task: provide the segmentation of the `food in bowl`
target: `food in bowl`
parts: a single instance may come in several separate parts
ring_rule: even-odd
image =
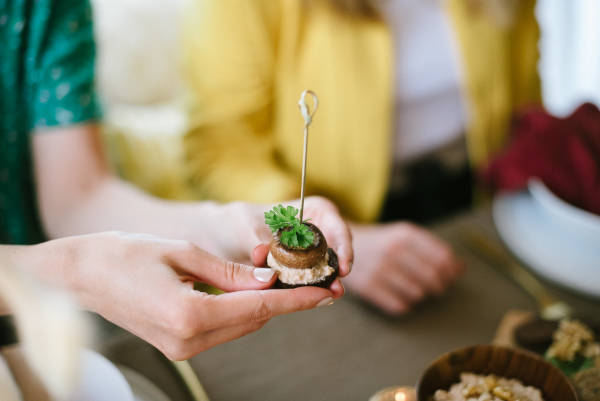
[[[457,349],[446,353],[437,358],[424,372],[417,383],[417,401],[431,401],[438,390],[444,390],[448,393],[453,384],[461,381],[461,375],[467,373],[486,376],[493,375],[498,378],[516,379],[526,386],[531,386],[539,390],[545,401],[578,401],[579,399],[572,384],[560,370],[539,356],[530,352],[516,348],[494,345],[476,345]],[[465,397],[457,400],[465,399],[471,401],[480,399],[474,398],[470,399]],[[495,400],[493,397],[487,400]]]
[[[431,399],[433,401],[545,401],[540,390],[532,386],[527,386],[517,379],[512,379],[501,377],[494,375],[480,375],[468,372],[460,374],[460,382],[453,384],[449,390],[437,390]]]

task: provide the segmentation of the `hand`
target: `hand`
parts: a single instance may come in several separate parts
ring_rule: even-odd
[[[407,312],[415,304],[429,295],[440,295],[457,277],[464,269],[463,263],[459,261],[449,246],[429,232],[417,226],[407,223],[393,223],[395,224],[366,226],[358,225],[353,226],[356,254],[356,267],[354,273],[343,281],[351,290],[366,300],[390,314],[397,315]]]
[[[150,236],[113,232],[60,239],[35,246],[24,253],[18,264],[35,269],[35,273],[45,281],[61,286],[72,292],[83,306],[128,330],[157,347],[170,359],[183,360],[218,344],[235,339],[259,329],[275,316],[331,303],[333,293],[325,289],[311,287],[288,290],[264,290],[272,285],[275,280],[272,269],[255,268],[222,260],[185,241],[165,240]],[[211,295],[193,290],[193,281],[203,282],[229,292],[222,295]]]
[[[340,214],[336,206],[330,201],[321,197],[307,197],[305,201],[304,218],[312,221],[323,233],[329,246],[337,253],[339,262],[339,276],[343,277],[348,275],[351,271],[354,258],[351,233],[347,224]],[[272,234],[264,221],[264,212],[269,210],[272,206],[252,205],[244,203],[239,203],[231,205],[236,211],[233,215],[241,216],[235,220],[240,228],[236,228],[239,244],[238,249],[252,249],[251,260],[255,266],[264,266],[268,253],[268,245],[272,239]],[[341,297],[345,290],[338,278],[332,284],[330,288],[336,298]],[[291,204],[299,208],[298,200],[284,204]],[[238,254],[238,259],[242,256]]]

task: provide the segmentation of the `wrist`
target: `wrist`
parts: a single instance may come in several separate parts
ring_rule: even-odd
[[[268,208],[263,205],[244,202],[234,202],[229,204],[218,205],[218,209],[214,211],[214,224],[206,227],[210,235],[214,248],[211,252],[225,259],[249,263],[251,258],[250,257],[254,248],[261,243],[268,243],[271,238],[270,232],[264,222],[264,213]]]
[[[80,250],[78,244],[83,237],[68,237],[64,238],[26,247],[26,249],[21,249],[17,258],[17,267],[21,270],[33,276],[42,282],[57,288],[66,290],[71,292],[76,288],[78,281],[76,275],[80,266],[76,260]]]
[[[179,206],[176,214],[172,217],[176,228],[172,234],[167,236],[170,238],[182,239],[188,241],[205,250],[216,255],[220,255],[220,251],[223,239],[225,236],[221,228],[227,218],[226,214],[223,209],[225,207],[215,202],[203,201],[203,202],[188,204],[183,204]]]

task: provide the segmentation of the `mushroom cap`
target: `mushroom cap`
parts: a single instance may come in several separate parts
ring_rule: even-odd
[[[273,257],[281,264],[291,268],[311,268],[321,261],[327,252],[328,247],[324,236],[320,230],[314,225],[310,223],[303,223],[309,227],[314,234],[315,239],[312,245],[307,248],[293,247],[288,247],[280,242],[280,231],[270,243],[270,251]]]

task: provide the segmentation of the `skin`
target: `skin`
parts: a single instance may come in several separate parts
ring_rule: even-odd
[[[96,128],[91,125],[51,131],[34,136],[33,145],[40,206],[45,227],[51,236],[55,237],[109,230],[152,233],[163,237],[184,239],[201,246],[204,250],[225,259],[264,267],[271,235],[264,223],[263,213],[268,207],[243,203],[220,205],[211,202],[189,203],[169,202],[150,197],[114,177],[106,165]],[[385,225],[369,225],[351,224],[358,263],[354,273],[343,281],[350,290],[384,311],[393,315],[405,314],[416,304],[430,295],[440,295],[465,269],[448,244],[423,228],[402,222]],[[305,213],[324,233],[328,243],[339,256],[341,277],[349,273],[353,257],[351,236],[336,207],[325,198],[307,198]],[[335,297],[341,296],[344,290],[340,281],[336,280],[331,288]]]
[[[33,138],[33,150],[39,209],[44,227],[49,236],[53,238],[113,230],[148,233],[166,238],[183,239],[199,245],[205,250],[220,257],[237,262],[250,263],[253,249],[260,244],[269,244],[272,235],[264,223],[264,213],[272,205],[257,205],[239,202],[222,205],[211,202],[176,202],[157,199],[142,192],[115,177],[106,164],[97,127],[83,125],[39,132]],[[319,226],[331,247],[336,251],[340,260],[340,271],[342,277],[348,274],[353,258],[350,230],[334,205],[322,197],[309,197],[305,204],[305,216]],[[295,206],[299,203],[295,201],[289,203]]]
[[[182,203],[166,201],[151,197],[114,177],[106,165],[96,126],[84,125],[35,133],[32,142],[39,208],[44,228],[50,237],[60,239],[29,247],[0,247],[0,256],[18,269],[27,269],[40,280],[68,291],[86,308],[99,314],[151,343],[171,359],[182,360],[218,344],[232,340],[259,329],[274,316],[303,310],[330,303],[345,293],[339,279],[328,289],[310,287],[290,290],[268,290],[276,278],[272,275],[264,282],[264,276],[272,271],[250,267],[244,263],[265,264],[267,254],[262,252],[272,237],[262,215],[270,206],[241,203],[222,205],[211,202]],[[353,259],[350,231],[334,205],[324,198],[314,197],[306,200],[305,215],[321,228],[329,244],[340,256],[340,276],[348,275]],[[193,281],[203,282],[224,290],[226,294],[215,296],[193,290]],[[139,232],[147,234],[128,234],[124,232]]]
[[[276,278],[271,269],[261,269],[223,260],[184,240],[167,240],[147,235],[108,232],[64,238],[28,247],[1,247],[0,252],[9,253],[12,267],[26,272],[47,284],[67,290],[86,308],[99,314],[149,342],[173,360],[183,360],[216,345],[238,338],[261,328],[274,316],[312,308],[332,302],[334,295],[332,291],[315,287],[290,290],[268,290]],[[221,295],[212,295],[193,290],[193,282],[203,282],[228,292]]]
[[[402,315],[428,296],[440,296],[460,275],[464,270],[464,264],[454,253],[450,246],[427,230],[410,223],[402,222],[382,225],[352,225],[356,256],[356,267],[353,274],[343,280],[349,289],[390,315]]]

